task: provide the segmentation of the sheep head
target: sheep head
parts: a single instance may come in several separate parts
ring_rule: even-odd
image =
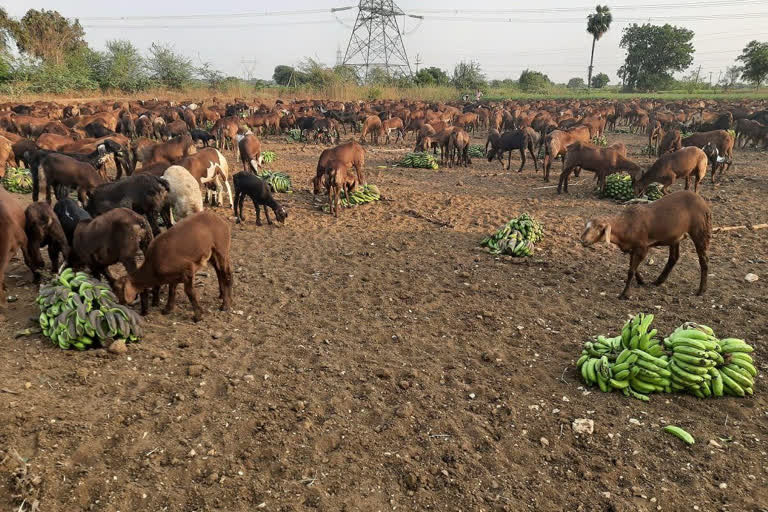
[[[587,247],[599,242],[604,241],[609,244],[611,243],[611,225],[609,221],[605,219],[593,219],[588,222],[581,236],[581,241],[583,246]]]

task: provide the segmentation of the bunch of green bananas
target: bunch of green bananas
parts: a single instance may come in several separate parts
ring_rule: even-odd
[[[261,178],[267,182],[275,192],[288,193],[292,192],[292,185],[290,176],[285,173],[266,170],[256,174]]]
[[[608,146],[608,142],[606,137],[604,136],[606,135],[600,135],[592,138],[592,142],[594,145],[601,146]]]
[[[8,168],[2,180],[4,188],[10,192],[26,194],[32,192],[33,184],[31,174],[28,169],[18,168]]]
[[[43,334],[62,349],[74,348],[82,351],[97,341],[104,345],[105,341],[111,338],[120,338],[129,341],[137,341],[142,337],[141,319],[133,310],[117,303],[117,298],[106,284],[92,278],[84,272],[75,273],[72,268],[66,268],[48,284],[41,286],[37,300],[40,310],[39,321]]]
[[[671,373],[667,368],[669,364],[660,341],[656,336],[657,330],[649,330],[654,317],[640,313],[624,325],[621,335],[614,338],[597,337],[596,342],[586,342],[581,356],[577,362],[577,367],[586,383],[591,386],[597,384],[604,393],[614,389],[621,390],[625,395],[648,402],[650,392],[671,392]]]
[[[485,150],[484,146],[480,145],[470,145],[468,151],[469,156],[472,158],[482,158],[485,154]]]
[[[635,198],[631,177],[627,174],[623,173],[609,175],[606,180],[606,187],[601,196],[625,202]],[[646,191],[646,197],[652,201],[662,197],[661,189],[655,184],[651,184]]]
[[[685,324],[664,340],[665,346],[671,351],[672,389],[678,391],[686,391],[700,398],[728,395],[743,397],[747,394],[753,394],[754,380],[757,372],[750,354],[754,349],[743,340],[732,338],[718,340],[710,327],[694,324]]]
[[[754,381],[757,372],[749,353],[754,349],[742,340],[730,338],[719,341],[709,327],[693,323],[684,324],[662,342],[656,337],[657,329],[649,330],[654,317],[640,313],[624,325],[621,335],[614,338],[597,337],[596,341],[586,342],[577,366],[586,384],[590,386],[596,385],[605,393],[617,388],[627,395],[647,402],[652,392],[667,392],[684,391],[701,398],[724,395],[741,396],[753,393]]]
[[[263,151],[261,154],[263,163],[267,164],[272,163],[276,160],[276,156],[275,152],[271,151]]]
[[[424,168],[438,170],[439,166],[434,156],[430,153],[422,152],[416,153],[409,153],[405,155],[398,165],[402,167],[419,168]]]
[[[294,141],[298,142],[304,140],[304,137],[302,136],[302,132],[299,128],[295,128],[288,131],[288,137],[289,141]]]
[[[380,200],[381,196],[380,192],[377,186],[372,184],[367,184],[362,186],[358,186],[354,192],[347,197],[346,191],[342,191],[340,199],[342,207],[353,207],[358,205]],[[325,204],[322,209],[327,212],[330,211],[329,205]]]
[[[541,240],[543,236],[543,230],[540,224],[536,221],[527,213],[524,213],[502,226],[493,234],[483,239],[479,244],[483,247],[487,247],[491,254],[506,254],[520,257],[532,255],[534,250],[534,244]]]

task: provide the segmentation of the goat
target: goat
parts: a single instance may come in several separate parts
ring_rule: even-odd
[[[92,218],[88,212],[80,207],[75,200],[68,198],[64,198],[56,203],[53,209],[58,219],[70,248],[71,248],[76,227],[81,220],[87,220]]]
[[[645,258],[650,247],[669,246],[668,262],[654,284],[658,286],[664,283],[679,258],[680,243],[687,233],[693,242],[698,255],[700,267],[700,284],[697,295],[702,295],[707,289],[708,259],[708,252],[712,230],[712,215],[708,203],[698,195],[689,191],[679,191],[663,197],[647,205],[636,205],[628,207],[618,216],[607,218],[597,218],[589,221],[581,237],[582,245],[589,246],[601,241],[616,245],[622,252],[630,254],[630,266],[624,289],[619,296],[620,299],[628,299],[627,293],[634,276],[640,286],[644,284],[637,268]]]
[[[449,160],[449,167],[453,167],[455,158],[457,165],[464,165],[465,167],[471,165],[471,160],[469,156],[470,137],[467,132],[462,129],[458,128],[451,133],[448,146]]]
[[[349,172],[348,167],[342,162],[336,161],[331,163],[325,175],[325,183],[328,195],[330,213],[337,217],[341,206],[341,195],[342,189],[348,195],[356,189],[357,183],[355,175]]]
[[[189,133],[195,143],[199,142],[203,142],[203,147],[209,147],[210,140],[216,141],[215,137],[208,132],[204,130],[195,128],[190,130]]]
[[[238,140],[238,144],[241,162],[242,162],[244,171],[249,170],[246,165],[250,165],[250,170],[257,172],[259,167],[262,163],[261,144],[258,138],[252,134],[247,134]]]
[[[312,180],[313,190],[313,194],[316,195],[320,193],[323,179],[327,171],[333,164],[336,161],[342,162],[347,167],[354,167],[356,172],[358,184],[363,185],[366,183],[364,176],[365,154],[365,150],[358,142],[351,141],[335,147],[324,150],[319,157],[315,176]]]
[[[201,187],[205,186],[206,198],[209,203],[221,205],[222,203],[223,190],[226,190],[230,205],[234,204],[230,185],[228,180],[229,174],[229,169],[227,160],[220,151],[214,148],[205,148],[196,153],[185,158],[175,163],[187,169],[192,176],[197,180]],[[211,184],[215,186],[216,193],[216,197],[214,202],[210,188]]]
[[[154,234],[156,235],[160,232],[156,217],[161,216],[166,226],[171,226],[170,207],[168,202],[169,184],[163,179],[147,174],[136,174],[120,181],[99,186],[93,192],[86,210],[94,217],[116,208],[124,207],[146,216]]]
[[[721,176],[732,164],[733,149],[735,141],[734,137],[726,130],[715,130],[706,132],[698,132],[681,140],[683,147],[694,146],[703,149],[709,145],[717,151],[710,150],[711,161],[713,166],[712,179],[714,184],[716,171],[719,167]]]
[[[216,272],[222,304],[220,309],[225,312],[231,307],[232,281],[232,272],[230,258],[231,235],[228,223],[212,212],[203,211],[186,218],[155,238],[149,246],[143,262],[139,268],[118,279],[114,286],[116,295],[122,304],[131,304],[141,292],[151,288],[155,291],[165,284],[169,285],[168,300],[162,314],[169,314],[175,308],[175,297],[178,284],[182,283],[194,311],[193,318],[195,322],[202,319],[203,311],[199,303],[194,284],[195,273],[209,261]],[[141,314],[146,315],[149,309],[143,302]]]
[[[256,214],[256,221],[257,225],[262,225],[259,206],[263,206],[266,219],[268,224],[272,224],[268,213],[267,206],[272,209],[278,222],[283,223],[288,216],[287,212],[274,198],[271,190],[266,181],[247,171],[242,171],[233,175],[233,180],[235,193],[235,197],[233,205],[235,216],[238,223],[246,221],[243,212],[243,204],[246,196],[250,197],[253,202]]]
[[[29,259],[31,264],[30,269],[33,274],[34,282],[39,282],[40,276],[39,270],[45,266],[40,253],[40,249],[47,246],[52,270],[55,274],[58,270],[59,253],[68,258],[70,246],[57,216],[49,204],[44,202],[36,202],[29,205],[25,211],[25,233],[27,238]]]
[[[520,151],[521,159],[521,165],[517,172],[522,172],[526,161],[525,152],[527,148],[534,161],[534,165],[536,172],[538,169],[538,162],[537,157],[534,151],[535,145],[534,141],[529,132],[524,129],[504,132],[499,138],[491,141],[491,149],[488,153],[488,161],[491,162],[495,156],[502,165],[502,169],[510,170],[512,151],[516,149]],[[505,168],[503,161],[503,153],[509,152],[508,162]]]
[[[370,134],[371,143],[378,145],[379,143],[379,139],[382,129],[382,122],[380,117],[376,115],[367,116],[363,123],[360,140],[361,143],[365,143],[365,139],[366,135]]]
[[[668,153],[662,156],[644,173],[632,181],[636,197],[642,195],[650,184],[654,182],[662,184],[662,193],[665,195],[669,193],[668,189],[678,178],[685,178],[685,189],[689,190],[691,176],[694,180],[694,192],[698,194],[698,186],[706,174],[708,161],[707,156],[701,149],[694,147],[686,147],[672,153]]]
[[[657,148],[657,156],[659,156],[676,151],[682,148],[681,130],[673,129],[665,133]]]
[[[570,145],[577,141],[586,142],[590,141],[590,132],[588,127],[584,126],[576,126],[568,130],[556,130],[548,134],[544,139],[544,159],[543,163],[544,175],[544,181],[549,182],[550,171],[552,160],[561,157],[564,169],[565,160],[565,156]]]
[[[32,269],[31,261],[28,251],[27,237],[25,233],[25,212],[21,203],[17,200],[2,187],[0,187],[0,306],[6,305],[7,291],[4,281],[7,265],[18,249],[21,249],[25,263]]]
[[[30,168],[33,182],[32,196],[34,202],[38,200],[40,182],[39,177],[39,168],[42,168],[45,180],[46,196],[46,202],[52,203],[52,192],[56,189],[56,199],[61,200],[68,192],[69,188],[76,188],[78,192],[78,199],[85,204],[87,195],[91,193],[94,189],[105,181],[93,165],[60,153],[51,153],[44,156],[39,166],[33,164]]]

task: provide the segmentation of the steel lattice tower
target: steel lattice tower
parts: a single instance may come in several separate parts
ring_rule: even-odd
[[[413,75],[411,69],[396,17],[406,14],[391,0],[359,0],[359,10],[343,61],[343,65],[354,67],[360,77],[367,81],[370,71],[375,68],[382,68],[392,77]]]

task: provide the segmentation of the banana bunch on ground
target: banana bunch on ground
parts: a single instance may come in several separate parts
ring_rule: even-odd
[[[18,168],[8,168],[2,180],[3,187],[10,192],[24,194],[31,193],[33,185],[31,174],[28,169]]]
[[[347,196],[346,191],[342,191],[340,196],[341,204],[343,207],[347,208],[380,200],[381,196],[380,192],[377,186],[372,184],[367,184],[362,186],[358,186],[355,191]],[[322,209],[327,212],[330,211],[329,205],[325,204]]]
[[[300,129],[296,128],[288,131],[288,140],[290,141],[299,142],[305,140]]]
[[[75,273],[71,268],[66,268],[49,283],[40,287],[37,302],[40,308],[39,323],[43,334],[62,349],[74,348],[83,351],[95,342],[104,346],[109,339],[124,339],[128,341],[138,341],[142,336],[141,317],[131,309],[117,303],[117,298],[111,291],[109,286],[91,277],[84,272]]]
[[[479,244],[483,247],[487,247],[491,254],[504,254],[521,257],[533,255],[534,249],[534,244],[541,240],[543,236],[543,230],[540,224],[531,217],[526,212],[515,218],[511,219],[508,223],[502,226],[493,234],[483,239]]]
[[[604,135],[601,135],[593,137],[591,142],[595,145],[600,146],[604,146],[602,147],[608,146],[608,142],[606,137]]]
[[[470,145],[468,151],[469,156],[472,158],[480,158],[484,156],[485,154],[485,150],[484,146],[480,145]]]
[[[265,170],[257,174],[261,179],[266,180],[274,192],[289,193],[292,191],[292,185],[290,176],[285,173]]]
[[[673,379],[672,388],[676,391],[686,391],[700,398],[728,395],[741,397],[753,394],[754,378],[757,374],[752,357],[753,347],[742,340],[733,338],[717,339],[712,329],[706,326],[694,324],[684,324],[664,340],[665,347],[672,353],[670,367]]]
[[[276,156],[275,152],[271,151],[263,151],[261,154],[263,163],[269,164],[275,162],[277,157]]]
[[[685,323],[662,341],[657,337],[657,329],[650,329],[654,316],[640,313],[624,325],[621,335],[613,338],[598,336],[596,340],[586,342],[577,366],[586,384],[590,386],[597,385],[603,393],[620,389],[625,395],[648,402],[651,392],[688,392],[700,398],[725,395],[742,396],[753,393],[754,381],[757,371],[749,354],[754,349],[742,340],[730,338],[719,341],[709,327],[693,323]]]
[[[625,202],[635,198],[631,178],[628,174],[622,173],[609,175],[606,180],[606,188],[601,196]],[[655,184],[651,184],[646,191],[646,196],[649,200],[654,201],[662,196],[661,189]]]
[[[430,153],[422,152],[406,154],[398,164],[400,167],[419,168],[424,168],[438,170],[439,166],[434,156]]]

